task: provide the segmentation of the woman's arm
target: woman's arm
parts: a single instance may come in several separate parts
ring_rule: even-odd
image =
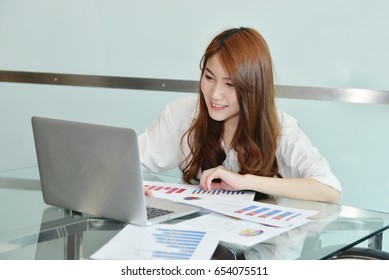
[[[241,190],[251,190],[264,193],[273,196],[277,196],[296,199],[319,201],[335,204],[339,202],[340,194],[337,190],[312,178],[295,178],[289,179],[265,177],[247,174],[243,175],[232,172],[221,166],[204,171],[200,181],[199,187],[207,190],[216,189]]]

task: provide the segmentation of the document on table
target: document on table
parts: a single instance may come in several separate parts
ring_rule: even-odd
[[[161,182],[157,182],[145,181],[144,184],[146,188],[150,189],[155,197],[168,199],[183,203],[189,204],[219,213],[245,220],[268,225],[280,227],[289,227],[311,216],[315,215],[317,211],[286,207],[253,201],[255,194],[253,191],[232,191],[216,190],[206,191],[201,189],[196,186],[187,184],[173,184]]]
[[[309,222],[309,219],[302,219],[288,227],[275,227],[238,219],[215,213],[211,213],[206,215],[200,216],[180,223],[180,225],[190,228],[196,229],[201,228],[206,228],[208,232],[215,232],[215,234],[219,236],[220,241],[223,243],[238,245],[245,247],[249,247],[264,241]]]
[[[300,223],[301,221],[318,213],[317,211],[286,207],[271,204],[226,197],[207,197],[202,199],[186,201],[186,203],[207,209],[219,213],[245,220],[249,221],[277,227],[290,227]]]
[[[196,200],[207,197],[230,197],[242,199],[247,200],[253,200],[256,192],[250,191],[237,191],[217,190],[213,190],[209,191],[203,190],[194,185],[186,184],[179,184],[160,182],[144,181],[145,187],[152,191],[155,197],[173,200],[183,202],[192,200]]]
[[[179,225],[161,224],[146,227],[131,225],[130,224],[125,227],[107,243],[96,252],[90,256],[91,259],[119,260],[158,260],[162,259],[167,260],[206,260],[211,258],[218,244],[219,240],[216,232],[207,232],[201,229],[187,228]]]

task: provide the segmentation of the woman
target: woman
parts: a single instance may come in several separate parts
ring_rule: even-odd
[[[179,166],[185,182],[192,182],[197,179],[202,189],[252,190],[272,196],[280,196],[290,198],[321,201],[331,203],[338,203],[341,191],[340,183],[330,170],[327,162],[311,144],[309,140],[299,128],[296,119],[276,109],[275,103],[272,61],[269,49],[263,37],[256,31],[250,28],[236,28],[223,31],[211,41],[201,61],[201,79],[198,97],[186,98],[170,103],[159,117],[139,138],[142,164],[147,169],[154,172],[159,172]]]

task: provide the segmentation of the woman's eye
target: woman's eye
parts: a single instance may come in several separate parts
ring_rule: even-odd
[[[213,78],[209,75],[204,75],[207,80],[213,80]]]
[[[227,83],[225,84],[229,87],[233,87],[235,86],[231,83]]]

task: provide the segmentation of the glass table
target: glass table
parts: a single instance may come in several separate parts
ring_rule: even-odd
[[[27,171],[34,175],[23,178],[22,171],[0,172],[0,259],[14,260],[19,259],[87,259],[121,230],[126,224],[117,221],[89,216],[84,214],[47,205],[43,202],[37,168]],[[350,256],[373,255],[373,257],[384,258],[388,256],[382,249],[385,230],[389,228],[389,214],[341,205],[333,205],[324,203],[279,198],[265,200],[260,202],[276,203],[283,206],[317,210],[318,214],[312,217],[310,222],[251,247],[245,248],[236,248],[230,244],[220,243],[214,254],[213,259],[334,259]],[[178,183],[177,177],[165,175],[157,175],[146,179],[174,183]],[[198,214],[184,218],[189,219]]]

